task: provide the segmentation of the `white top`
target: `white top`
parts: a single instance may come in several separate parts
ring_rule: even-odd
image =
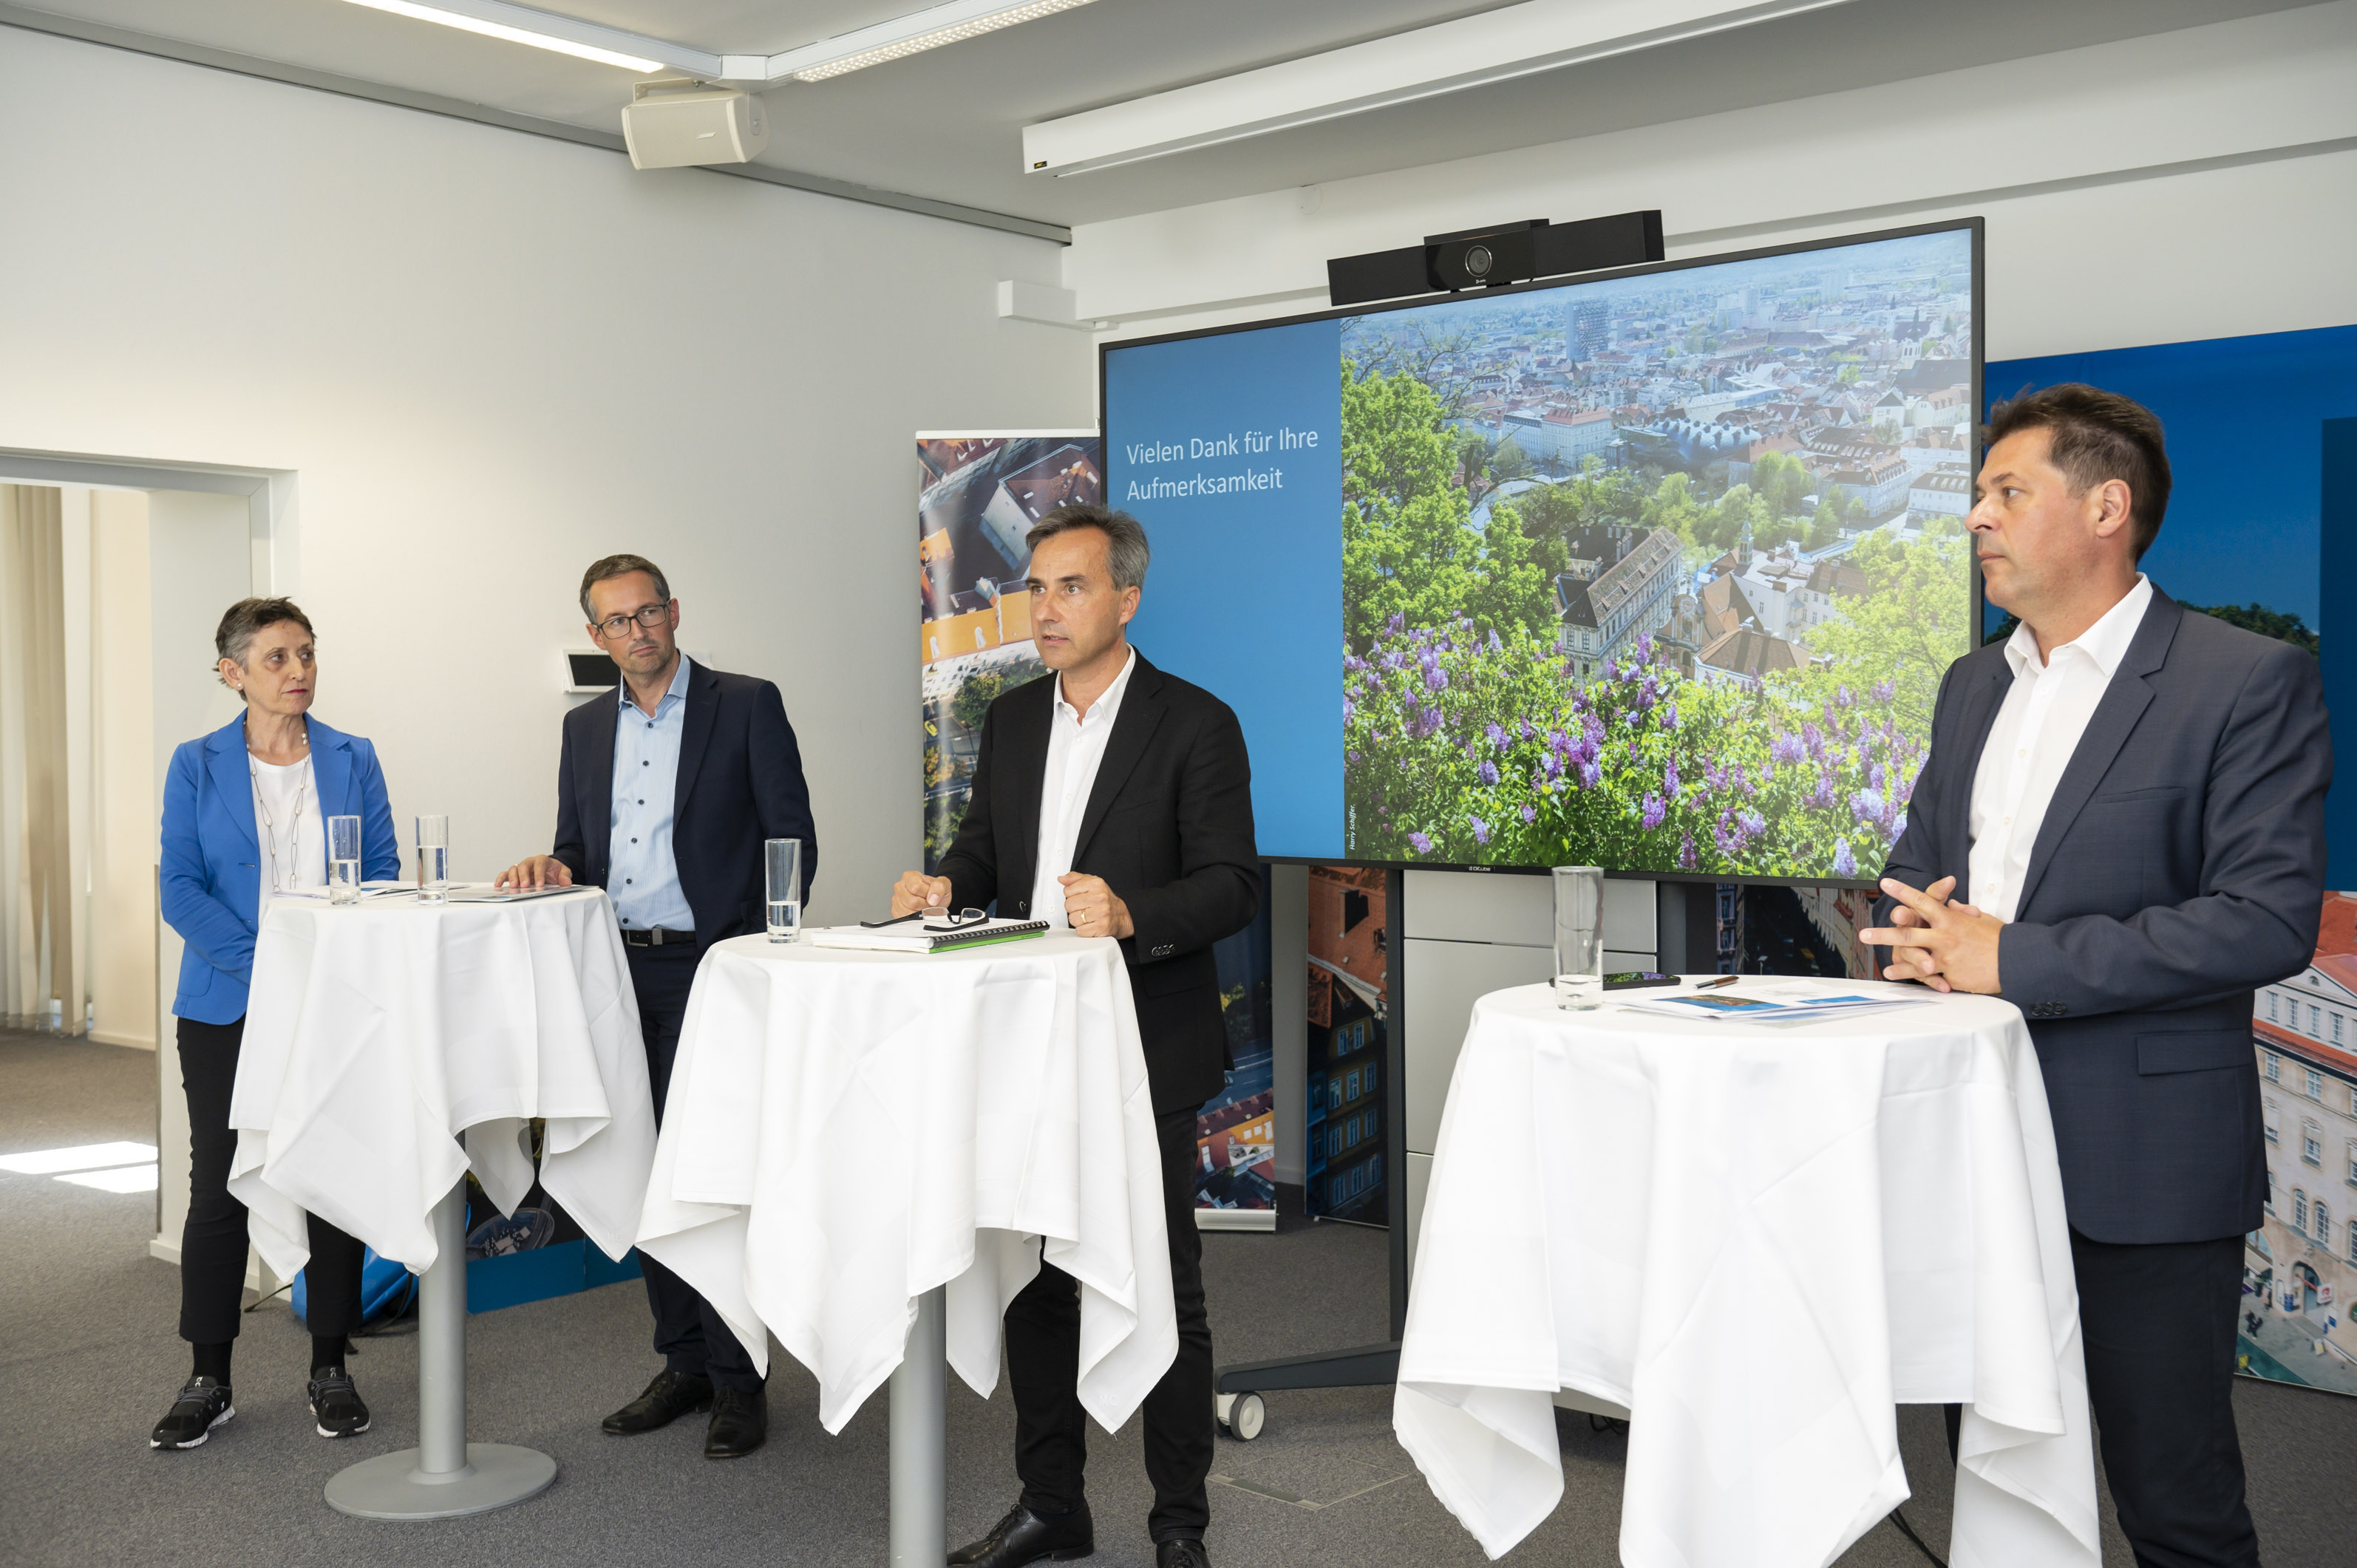
[[[608,898],[594,887],[509,905],[382,903],[334,908],[317,899],[281,898],[261,921],[229,1121],[239,1135],[228,1188],[248,1208],[251,1240],[279,1277],[291,1278],[309,1258],[307,1210],[420,1273],[436,1260],[432,1210],[470,1165],[493,1202],[511,1213],[534,1183],[523,1122],[546,1118],[540,1183],[610,1258],[627,1255],[645,1192],[656,1133],[643,1042],[624,949]]]
[[[285,765],[270,764],[248,752],[253,789],[260,887],[258,915],[268,908],[273,893],[325,886],[327,880],[325,824],[311,759]]]
[[[2083,635],[2040,660],[2038,641],[2028,624],[2018,627],[2004,649],[2015,676],[1980,756],[1970,806],[1969,899],[1973,905],[2003,922],[2014,921],[2030,857],[2054,790],[2149,607],[2154,590],[2141,573],[2134,587]]]
[[[902,1360],[915,1300],[945,1286],[946,1359],[985,1398],[1000,1371],[1003,1315],[1045,1259],[1080,1284],[1079,1402],[1108,1432],[1121,1428],[1172,1364],[1178,1348],[1156,1122],[1132,996],[1116,944],[1053,933],[1018,943],[927,955],[888,954],[770,942],[759,935],[723,940],[705,951],[679,1038],[638,1245],[704,1294],[765,1370],[771,1337],[817,1377],[821,1423],[837,1433]]]
[[[1120,674],[1083,715],[1065,700],[1061,674],[1057,677],[1049,749],[1044,774],[1038,839],[1039,850],[1028,918],[1048,921],[1052,929],[1069,929],[1063,888],[1057,877],[1071,872],[1079,830],[1103,754],[1137,658],[1133,647]]]
[[[2019,1010],[1997,998],[1969,995],[1787,1029],[1727,1020],[1676,1020],[1623,1010],[1564,1011],[1539,984],[1480,997],[1448,1085],[1426,1188],[1394,1401],[1394,1430],[1439,1498],[1494,1559],[1552,1513],[1565,1491],[1554,1391],[1630,1412],[1617,1562],[1636,1568],[1824,1568],[1909,1495],[1895,1406],[1954,1402],[1964,1406],[1949,1561],[1964,1568],[2100,1568],[2099,1524],[2069,1229],[2039,1058]],[[1821,993],[1879,992],[1870,982],[1811,982]]]

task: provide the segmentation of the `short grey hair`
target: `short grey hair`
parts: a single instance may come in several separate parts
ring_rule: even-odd
[[[1150,548],[1146,532],[1138,521],[1128,513],[1097,505],[1075,503],[1060,507],[1032,527],[1026,537],[1027,548],[1035,551],[1043,541],[1073,530],[1086,528],[1101,532],[1107,538],[1109,568],[1114,586],[1122,590],[1142,587],[1150,561]]]
[[[243,669],[253,644],[261,631],[271,626],[289,622],[302,626],[306,634],[317,639],[311,621],[295,602],[285,597],[250,597],[234,603],[225,613],[216,630],[217,658],[228,660]]]
[[[651,577],[659,598],[667,605],[673,597],[663,573],[653,563],[640,555],[626,553],[607,556],[593,564],[585,573],[579,590],[580,605],[586,618],[594,623],[597,619],[591,599],[591,589],[596,584],[635,573],[644,573]]]

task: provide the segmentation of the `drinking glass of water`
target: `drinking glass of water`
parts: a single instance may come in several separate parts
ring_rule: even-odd
[[[416,818],[417,873],[421,901],[431,904],[445,903],[449,882],[448,818],[445,815],[422,815]]]
[[[1558,1007],[1589,1011],[1600,1005],[1602,991],[1602,870],[1592,866],[1559,866],[1553,868],[1555,973],[1553,987]]]
[[[360,901],[361,875],[361,819],[355,815],[328,817],[326,823],[328,838],[328,900],[331,905],[350,905]]]
[[[765,841],[767,898],[767,934],[771,942],[790,942],[798,940],[802,890],[801,873],[802,841],[797,838],[777,838]]]

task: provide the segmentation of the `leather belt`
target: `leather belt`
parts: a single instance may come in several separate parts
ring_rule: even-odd
[[[641,947],[694,946],[697,940],[694,931],[669,930],[661,928],[644,929],[624,929],[619,932],[626,946]]]

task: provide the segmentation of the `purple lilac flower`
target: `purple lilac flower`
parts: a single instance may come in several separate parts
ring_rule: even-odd
[[[1521,820],[1527,825],[1534,822],[1537,813],[1535,807],[1527,803],[1520,808]]]
[[[1542,765],[1544,777],[1548,781],[1560,779],[1564,766],[1562,757],[1556,753],[1551,750],[1543,757]]]
[[[1813,721],[1804,721],[1802,731],[1807,754],[1812,759],[1823,761],[1824,747],[1824,736]]]
[[[1526,717],[1519,721],[1520,738],[1526,743],[1534,738],[1535,733],[1534,727]]]
[[[1477,845],[1486,845],[1489,840],[1491,831],[1489,825],[1477,816],[1469,815],[1468,820]]]
[[[1614,660],[1608,656],[1603,664],[1603,675],[1608,682],[1617,682],[1620,678],[1619,669]]]
[[[1343,715],[1346,725],[1356,715],[1356,704],[1351,698],[1346,695],[1343,702]]]
[[[1908,818],[1906,811],[1900,811],[1896,815],[1889,830],[1889,843],[1893,848],[1905,832]]]
[[[1886,789],[1887,781],[1885,767],[1881,761],[1877,760],[1870,763],[1867,771],[1868,783],[1878,790]]]
[[[1387,632],[1395,635],[1403,631],[1405,628],[1405,612],[1394,612],[1388,619],[1386,626]]]
[[[1656,679],[1649,671],[1645,675],[1636,699],[1636,706],[1640,712],[1650,710],[1658,698],[1658,688]]]
[[[1666,815],[1666,803],[1656,794],[1649,791],[1643,799],[1641,822],[1641,828],[1649,831],[1659,826]]]
[[[1834,770],[1827,768],[1820,775],[1816,787],[1808,799],[1807,805],[1819,810],[1830,809],[1835,804],[1838,797],[1837,785]]]
[[[1856,698],[1850,688],[1846,683],[1837,687],[1836,701],[1839,706],[1847,708],[1855,705]]]
[[[1665,767],[1664,780],[1664,790],[1669,797],[1674,798],[1679,793],[1680,782],[1676,759],[1674,755],[1668,760]]]
[[[1428,836],[1419,832],[1411,832],[1408,835],[1408,841],[1413,850],[1419,854],[1427,854],[1432,852],[1433,844]]]
[[[1895,683],[1888,679],[1875,684],[1870,690],[1869,695],[1878,703],[1888,703],[1892,700],[1895,691]]]
[[[1748,798],[1755,798],[1757,793],[1756,788],[1746,776],[1746,771],[1741,764],[1735,764],[1730,770],[1730,781],[1734,789]]]
[[[1488,651],[1494,654],[1502,651],[1502,644],[1497,631],[1493,628],[1489,634],[1487,648]]]
[[[1747,835],[1756,837],[1764,832],[1765,825],[1763,818],[1758,813],[1753,811],[1745,811],[1738,813],[1737,820]]]
[[[1706,762],[1706,781],[1708,791],[1715,794],[1724,790],[1727,782],[1726,771],[1716,761]]]
[[[1485,726],[1484,735],[1493,746],[1502,746],[1505,743],[1505,733],[1500,725],[1493,722]]]
[[[1696,854],[1694,841],[1690,832],[1682,833],[1680,849],[1678,854],[1678,863],[1683,869],[1693,869],[1695,865]]]
[[[1437,693],[1447,689],[1448,682],[1447,671],[1437,668],[1426,669],[1424,679],[1426,688],[1428,692]]]
[[[1635,646],[1636,660],[1641,664],[1650,664],[1653,658],[1653,645],[1650,634],[1641,634]]]
[[[1661,721],[1662,727],[1666,730],[1674,731],[1677,729],[1679,725],[1678,708],[1673,701],[1664,705]]]
[[[1588,789],[1596,789],[1600,783],[1600,763],[1592,757],[1581,764],[1579,778],[1582,786]]]
[[[1770,759],[1778,763],[1798,763],[1805,755],[1805,747],[1799,738],[1789,734],[1777,735],[1772,740],[1770,750]]]
[[[1851,803],[1855,817],[1862,822],[1878,821],[1883,815],[1885,808],[1884,798],[1878,790],[1868,789],[1854,792]]]
[[[1836,876],[1846,878],[1856,876],[1857,866],[1847,839],[1837,839],[1832,863],[1832,870]]]
[[[1479,776],[1481,783],[1486,786],[1498,784],[1500,776],[1498,770],[1493,762],[1485,759],[1480,764]]]

